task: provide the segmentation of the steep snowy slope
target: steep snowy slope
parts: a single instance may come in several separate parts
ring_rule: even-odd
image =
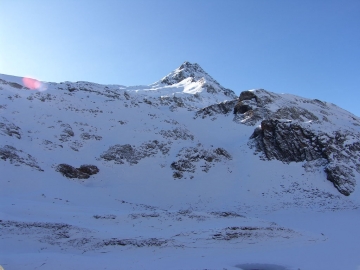
[[[321,222],[312,229],[295,225],[283,218],[298,212],[318,212],[325,216],[330,212],[348,213],[353,225],[347,232],[352,232],[358,223],[359,192],[357,186],[359,154],[359,119],[334,105],[288,95],[279,95],[262,90],[242,92],[239,100],[232,91],[224,88],[198,65],[186,62],[176,70],[150,86],[101,85],[88,82],[40,83],[40,91],[24,87],[22,78],[0,74],[0,158],[1,182],[0,199],[1,209],[0,236],[1,246],[0,265],[10,269],[23,269],[25,265],[45,269],[95,269],[101,268],[119,269],[119,262],[124,269],[169,269],[173,263],[176,269],[233,268],[256,259],[261,263],[287,264],[288,269],[324,269],[295,257],[299,249],[310,257],[312,251],[327,244],[334,250],[339,243],[328,238],[337,228],[325,235],[321,231],[326,226]],[[308,125],[318,142],[323,132],[330,135],[339,132],[346,138],[328,148],[314,151],[320,146],[304,143],[313,141],[312,136],[296,137],[293,129],[299,130],[298,125],[306,135]],[[326,170],[331,166],[344,166],[351,170],[335,188]],[[331,260],[329,264],[355,267],[358,262],[357,256],[351,254],[344,263]],[[274,248],[274,258],[261,260],[255,256],[256,252],[265,255]],[[296,152],[289,146],[294,138]],[[360,246],[354,242],[351,247],[358,250]],[[300,214],[291,220],[304,219]],[[350,240],[347,234],[340,243]],[[262,125],[254,133],[254,125]],[[279,218],[280,211],[289,211]],[[274,125],[267,134],[269,123]],[[280,258],[287,251],[287,259]]]

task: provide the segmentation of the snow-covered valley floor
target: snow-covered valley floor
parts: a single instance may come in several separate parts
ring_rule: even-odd
[[[334,210],[314,209],[293,206],[283,210],[270,210],[264,205],[243,205],[231,211],[220,211],[205,207],[202,211],[199,203],[196,207],[163,209],[160,207],[113,198],[114,203],[98,201],[98,195],[91,196],[93,202],[82,201],[83,196],[62,198],[52,196],[51,191],[41,195],[39,187],[38,198],[30,200],[29,196],[16,196],[16,194],[1,194],[2,219],[0,223],[1,263],[4,269],[246,269],[277,269],[302,270],[351,269],[358,270],[360,266],[360,233],[360,210],[355,208]]]
[[[164,224],[157,221],[152,222],[148,220],[134,222],[125,226],[114,220],[104,222],[93,232],[78,228],[68,230],[62,235],[57,236],[58,228],[46,229],[26,223],[26,228],[19,228],[17,224],[8,227],[2,223],[1,243],[3,247],[1,258],[3,269],[238,269],[239,264],[257,263],[279,265],[287,267],[283,269],[307,269],[311,270],[332,269],[351,269],[358,270],[360,266],[359,262],[360,238],[358,231],[360,225],[359,210],[348,210],[322,213],[305,211],[301,213],[290,211],[273,213],[264,217],[281,226],[294,229],[296,232],[278,234],[275,239],[256,235],[252,237],[242,237],[238,240],[223,240],[222,243],[212,244],[215,240],[209,239],[206,231],[220,223],[224,225],[246,225],[234,217],[230,222],[213,220],[205,221],[192,221],[180,226],[174,222],[172,226],[177,228],[169,229],[170,224]],[[120,245],[92,247],[82,243],[76,248],[71,244],[66,244],[68,239],[75,236],[98,242],[102,239],[95,240],[90,238],[102,236],[108,239],[112,236],[123,235],[128,226],[139,227],[136,231],[144,230],[143,237],[150,233],[147,225],[165,233],[152,234],[163,237],[176,231],[186,234],[194,232],[191,242],[184,236],[184,243],[167,243],[161,246],[146,245],[141,248],[131,244],[124,246]],[[254,224],[264,223],[264,219],[256,220]]]

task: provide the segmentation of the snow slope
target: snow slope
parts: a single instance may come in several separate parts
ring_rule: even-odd
[[[101,85],[88,82],[43,83],[39,92],[22,86],[22,78],[0,74],[0,156],[1,183],[0,196],[0,264],[6,269],[251,269],[357,269],[360,265],[359,210],[360,196],[357,186],[348,198],[342,195],[326,177],[323,168],[316,166],[306,171],[306,161],[285,163],[275,159],[269,160],[261,159],[248,144],[255,127],[239,122],[239,114],[234,116],[232,111],[213,109],[235,103],[237,98],[232,91],[224,88],[196,64],[186,62],[176,70],[150,86]],[[96,166],[100,171],[86,179],[66,178],[59,171],[59,164],[66,164],[76,168],[88,164]],[[347,120],[333,122],[336,127],[347,127],[351,124]],[[340,109],[331,109],[335,119]],[[273,101],[272,106],[284,106]],[[360,132],[356,125],[353,132]],[[290,97],[294,103],[297,97]]]

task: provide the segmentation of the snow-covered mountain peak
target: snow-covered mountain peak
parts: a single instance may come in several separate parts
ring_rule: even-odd
[[[186,61],[181,66],[170,73],[166,76],[162,78],[160,82],[167,85],[173,85],[179,83],[188,78],[190,78],[192,83],[193,82],[198,82],[203,83],[206,81],[216,84],[220,86],[218,82],[215,80],[207,73],[201,68],[199,64],[195,63],[191,63]]]
[[[168,89],[174,87],[183,88],[181,92],[189,94],[195,94],[210,95],[214,96],[218,95],[217,102],[220,102],[219,98],[222,96],[222,99],[233,99],[238,98],[233,91],[225,88],[222,86],[196,63],[192,63],[185,61],[181,66],[170,73],[164,77],[159,81],[151,85],[151,87],[156,88],[164,88],[164,87]]]

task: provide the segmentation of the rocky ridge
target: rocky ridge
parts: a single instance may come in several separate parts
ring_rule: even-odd
[[[306,162],[304,166],[322,166],[326,174],[327,179],[332,182],[339,192],[345,195],[349,195],[355,190],[356,180],[360,173],[360,134],[359,130],[360,120],[353,115],[331,104],[317,100],[313,100],[287,95],[280,95],[260,89],[253,91],[246,91],[241,93],[238,102],[234,107],[235,121],[247,125],[259,125],[251,136],[249,144],[256,152],[261,153],[263,159],[276,159],[285,162]]]

